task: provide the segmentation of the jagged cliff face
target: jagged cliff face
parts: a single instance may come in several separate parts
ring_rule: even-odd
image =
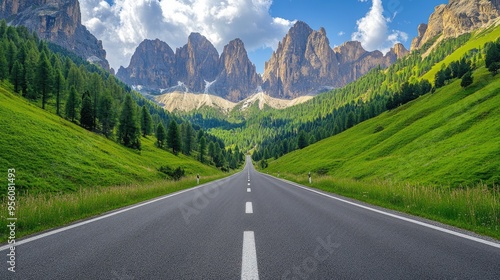
[[[165,92],[184,91],[196,93],[208,93],[219,96],[231,101],[239,101],[247,97],[254,92],[261,84],[260,76],[256,72],[255,67],[248,58],[243,42],[239,39],[235,39],[228,44],[220,57],[213,45],[204,37],[197,33],[192,33],[189,37],[187,44],[181,48],[177,49],[175,54],[167,44],[158,40],[146,40],[139,45],[134,54],[128,67],[119,69],[117,75],[121,80],[130,85],[139,85],[144,89],[150,91],[161,91]]]
[[[263,89],[271,96],[281,98],[291,99],[301,96],[317,92],[321,87],[333,87],[337,86],[335,79],[338,73],[338,62],[335,54],[331,48],[325,31],[323,28],[318,31],[313,31],[306,23],[298,21],[290,30],[283,40],[279,44],[277,49],[273,54],[270,60],[266,63],[263,78]]]
[[[148,88],[152,89],[167,88],[178,81],[175,80],[175,56],[173,50],[165,43],[157,39],[155,40],[145,40],[137,47],[136,51],[132,57],[130,63],[131,67],[126,69],[121,66],[116,76],[126,83],[132,85],[147,85]]]
[[[249,59],[243,43],[240,39],[236,39],[227,44],[219,59],[217,51],[207,39],[198,33],[191,34],[186,45],[176,50],[175,55],[167,44],[157,40],[153,41],[147,40],[140,44],[132,58],[129,67],[119,69],[117,76],[123,81],[133,86],[139,85],[147,91],[209,93],[234,102],[240,101],[259,91],[264,91],[268,96],[284,99],[293,99],[298,97],[317,93],[326,89],[343,86],[357,79],[375,67],[388,67],[398,59],[409,53],[402,44],[397,44],[384,56],[380,51],[366,52],[359,42],[348,42],[334,49],[331,48],[325,30],[314,31],[305,23],[298,21],[280,43],[265,67],[265,72],[262,78],[256,72],[255,67]]]
[[[106,53],[102,46],[102,42],[96,39],[81,23],[81,19],[80,6],[78,0],[4,0],[0,8],[0,17],[6,19],[10,24],[26,26],[29,30],[37,32],[40,38],[48,40],[62,46],[67,49],[74,52],[83,58],[99,64],[105,69],[109,69],[109,64],[106,58]]]
[[[256,90],[262,83],[260,76],[256,72],[255,66],[249,59],[244,44],[240,39],[235,39],[225,46],[219,64],[220,73],[217,77],[215,83],[206,91],[216,93],[219,95],[225,95],[228,100],[236,102],[246,98]]]
[[[279,45],[266,65],[263,77],[263,88],[270,96],[289,99],[304,95],[316,93],[326,88],[341,87],[359,78],[375,67],[380,66],[384,68],[388,67],[398,59],[409,53],[402,44],[397,44],[385,55],[379,51],[367,52],[362,46],[360,42],[351,41],[333,49],[330,48],[328,39],[323,28],[318,31],[314,31],[306,24],[298,21]]]
[[[411,50],[420,48],[427,42],[437,36],[442,34],[443,38],[456,37],[462,34],[470,32],[480,28],[485,27],[493,23],[500,15],[500,0],[450,0],[449,4],[445,5],[440,5],[436,7],[434,12],[430,17],[427,25],[424,24],[419,26],[419,35],[412,41]]]
[[[372,69],[379,66],[383,68],[389,67],[391,65],[398,59],[405,56],[410,52],[401,44],[397,44],[385,55],[379,51],[367,52],[362,46],[360,42],[355,41],[351,41],[333,49],[339,62],[339,74],[337,78],[339,84],[344,85],[358,79]]]
[[[176,50],[176,58],[177,80],[181,81],[191,90],[198,92],[204,92],[206,82],[210,82],[214,81],[218,73],[218,68],[219,54],[213,45],[203,36],[198,33],[191,33],[188,39],[188,43],[181,48]]]

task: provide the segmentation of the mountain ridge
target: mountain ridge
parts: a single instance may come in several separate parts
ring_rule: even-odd
[[[89,32],[86,27],[82,25],[81,18],[80,5],[78,0],[35,0],[31,1],[25,0],[4,0],[0,7],[0,18],[5,19],[10,24],[17,26],[22,25],[26,27],[31,31],[35,31],[41,39],[45,39],[74,52],[85,60],[99,65],[105,69],[112,71],[106,58],[106,52],[102,46],[102,42]]]
[[[359,42],[349,42],[332,49],[324,28],[315,31],[304,22],[299,21],[290,30],[266,64],[264,74],[260,76],[249,58],[243,42],[238,38],[228,42],[219,58],[215,48],[205,37],[197,33],[192,33],[188,39],[188,43],[174,52],[167,43],[157,40],[144,40],[137,48],[127,68],[121,67],[116,76],[129,85],[141,88],[145,91],[161,93],[178,91],[180,86],[187,92],[212,94],[234,102],[239,102],[261,91],[274,98],[292,99],[317,93],[344,85],[355,80],[377,66],[385,68],[409,53],[404,46],[398,43],[385,55],[379,51],[367,52]]]

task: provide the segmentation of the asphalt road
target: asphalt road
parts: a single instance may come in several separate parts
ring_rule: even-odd
[[[319,192],[312,191],[257,172],[247,163],[244,171],[225,179],[118,211],[114,213],[29,239],[19,240],[16,249],[16,273],[10,272],[6,245],[0,248],[4,260],[0,268],[0,279],[239,279],[500,279],[500,246],[416,221],[380,211],[364,208]]]

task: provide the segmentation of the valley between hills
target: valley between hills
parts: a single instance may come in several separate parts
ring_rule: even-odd
[[[170,202],[149,212],[148,229],[158,237],[165,232],[156,225],[174,225],[169,241],[191,235],[190,225],[206,229],[215,241],[204,249],[222,248],[225,241],[237,243],[238,251],[226,253],[234,259],[240,259],[240,244],[224,234],[240,232],[254,208],[245,205],[245,216],[232,216],[223,209],[242,210],[235,203],[254,199],[255,216],[277,220],[294,212],[294,204],[319,215],[295,213],[301,222],[284,219],[283,228],[308,224],[317,218],[323,223],[329,215],[344,215],[344,210],[321,212],[332,207],[329,203],[291,189],[299,184],[311,191],[351,200],[418,217],[426,223],[441,223],[469,236],[476,235],[493,248],[500,238],[500,43],[500,2],[495,0],[453,0],[437,7],[427,23],[421,24],[409,50],[397,43],[386,53],[365,50],[359,42],[349,41],[332,49],[325,29],[314,30],[303,21],[297,21],[279,43],[266,65],[264,73],[258,75],[241,39],[231,40],[220,54],[208,39],[199,33],[192,32],[183,47],[174,50],[159,39],[146,39],[137,47],[129,65],[115,71],[110,68],[102,43],[81,24],[79,1],[15,1],[3,1],[0,10],[0,164],[4,170],[15,170],[0,195],[3,206],[15,199],[17,240],[118,209],[135,209],[141,201],[152,207],[158,201]],[[174,247],[179,259],[195,262],[183,249],[196,250],[191,243],[177,242]],[[0,242],[9,242],[7,214],[2,213]],[[141,235],[141,226],[134,223],[130,237]],[[233,278],[241,273],[238,266],[237,273],[218,274]],[[232,228],[220,233],[216,227],[228,225]],[[7,191],[15,185],[15,198]],[[491,260],[499,259],[494,247]],[[113,228],[127,223],[114,221]],[[280,198],[286,198],[287,205],[280,204]],[[205,273],[193,271],[191,277]],[[159,276],[151,269],[152,279]],[[61,277],[72,273],[62,270]],[[267,230],[273,224],[266,220]],[[403,226],[402,233],[411,231]]]

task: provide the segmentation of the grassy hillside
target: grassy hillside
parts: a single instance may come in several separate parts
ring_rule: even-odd
[[[0,84],[0,166],[5,169],[10,168],[15,168],[17,172],[16,184],[19,191],[39,192],[56,191],[72,191],[84,187],[106,186],[148,182],[165,178],[164,174],[157,171],[160,166],[168,166],[172,168],[181,167],[185,169],[187,174],[216,174],[221,173],[213,168],[204,165],[190,158],[181,155],[175,156],[154,146],[154,137],[142,138],[143,146],[141,152],[132,150],[82,128],[55,115],[47,112],[13,94],[4,86]]]
[[[427,79],[433,84],[436,73],[440,70],[443,65],[449,65],[451,62],[459,60],[471,50],[474,49],[479,49],[483,48],[486,43],[496,41],[500,36],[500,25],[493,25],[489,28],[484,30],[477,31],[475,35],[469,41],[443,60],[443,61],[434,65],[431,70],[421,77],[423,79]]]
[[[344,178],[365,179],[384,179],[431,185],[473,185],[482,181],[490,185],[500,182],[500,111],[500,95],[498,91],[500,87],[500,80],[482,68],[474,74],[475,83],[465,90],[461,88],[459,80],[419,99],[360,124],[336,136],[326,139],[299,151],[293,152],[271,163],[270,170],[274,172],[279,170],[297,174],[304,174],[310,171]]]
[[[500,239],[500,143],[500,99],[498,74],[495,78],[484,67],[474,73],[475,84],[464,90],[459,80],[409,103],[358,125],[342,133],[270,162],[266,172],[273,174],[280,172],[281,176],[307,185],[307,173],[311,171],[313,179],[311,186],[385,207],[429,218]]]
[[[154,137],[142,138],[142,151],[138,151],[126,148],[100,135],[95,134],[42,109],[11,92],[5,85],[0,84],[0,164],[7,178],[7,169],[15,168],[16,172],[15,182],[17,194],[15,214],[18,219],[16,223],[16,238],[33,233],[59,226],[128,205],[191,187],[196,184],[195,174],[200,174],[203,182],[220,178],[227,175],[217,169],[204,165],[193,159],[182,155],[177,156],[155,147]],[[160,166],[167,166],[173,169],[179,167],[185,169],[187,177],[179,181],[165,180],[166,175],[157,171]],[[0,243],[7,240],[7,222],[3,213],[0,225]],[[7,183],[0,196],[2,204],[7,210]]]

